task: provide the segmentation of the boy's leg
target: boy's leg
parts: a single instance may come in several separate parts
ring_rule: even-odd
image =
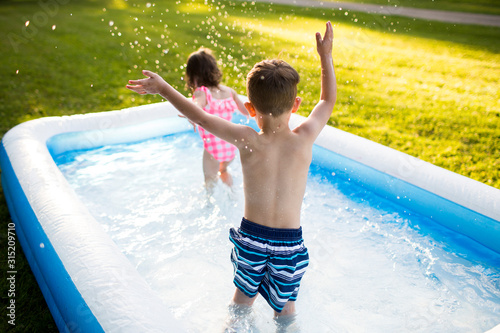
[[[288,301],[285,305],[281,312],[279,312],[279,313],[275,311],[275,317],[286,316],[295,314],[295,301]]]
[[[247,296],[237,288],[236,289],[235,293],[233,297],[233,302],[236,304],[241,305],[252,306],[256,299],[258,295],[258,294],[251,298]]]
[[[297,320],[297,316],[295,312],[295,301],[288,301],[283,309],[280,313],[275,312],[274,321],[276,325],[276,333],[297,333],[302,331],[299,326]]]
[[[227,168],[228,166],[232,161],[233,160],[226,162],[220,162],[219,167],[220,177],[223,182],[227,185],[231,187],[233,185],[233,181],[232,176],[228,173]]]
[[[234,333],[241,332],[254,331],[255,319],[251,306],[255,300],[257,296],[250,298],[244,294],[237,288],[231,304],[229,307],[229,315],[226,321],[224,331],[226,333]]]
[[[219,168],[219,163],[209,152],[204,149],[203,158],[203,167],[205,182],[207,189],[210,189],[215,186],[217,180]]]

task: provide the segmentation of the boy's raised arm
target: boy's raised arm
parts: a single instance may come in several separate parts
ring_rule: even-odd
[[[314,141],[328,121],[333,110],[337,96],[337,88],[332,56],[333,30],[331,22],[327,22],[325,34],[322,39],[320,32],[316,33],[316,37],[317,51],[320,57],[321,65],[321,89],[320,100],[304,123],[299,126],[298,130]]]

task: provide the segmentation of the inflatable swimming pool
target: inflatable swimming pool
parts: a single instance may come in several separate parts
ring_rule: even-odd
[[[186,120],[177,117],[177,113],[169,103],[158,103],[124,110],[74,116],[41,118],[21,124],[12,129],[4,136],[0,150],[0,160],[2,171],[2,184],[12,218],[16,225],[16,233],[60,331],[107,332],[163,332],[167,326],[173,332],[184,331],[183,326],[169,311],[78,198],[57,167],[52,157],[71,150],[88,149],[110,144],[139,141],[168,134],[193,130]],[[313,158],[315,163],[378,194],[471,238],[500,254],[500,191],[391,149],[328,126],[318,139]],[[291,127],[302,121],[302,117],[293,115]]]

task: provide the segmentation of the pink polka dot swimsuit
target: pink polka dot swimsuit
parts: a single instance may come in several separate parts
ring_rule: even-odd
[[[233,145],[215,136],[201,127],[198,127],[199,134],[203,140],[205,150],[211,154],[214,158],[220,162],[225,162],[230,161],[235,158],[236,147]],[[233,112],[237,109],[237,105],[232,97],[224,99],[216,99],[212,97],[210,90],[207,87],[203,86],[196,89],[196,91],[200,90],[205,92],[207,104],[203,109],[210,114],[215,115],[226,120],[231,121]]]

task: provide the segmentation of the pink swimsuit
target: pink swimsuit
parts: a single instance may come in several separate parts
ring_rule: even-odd
[[[217,137],[200,127],[198,127],[200,135],[204,143],[204,149],[208,151],[214,158],[220,162],[225,162],[230,161],[235,157],[236,147],[233,145]],[[207,104],[203,109],[207,112],[218,117],[231,121],[233,112],[238,108],[232,97],[220,100],[212,98],[210,90],[207,87],[203,86],[196,89],[205,92]]]

